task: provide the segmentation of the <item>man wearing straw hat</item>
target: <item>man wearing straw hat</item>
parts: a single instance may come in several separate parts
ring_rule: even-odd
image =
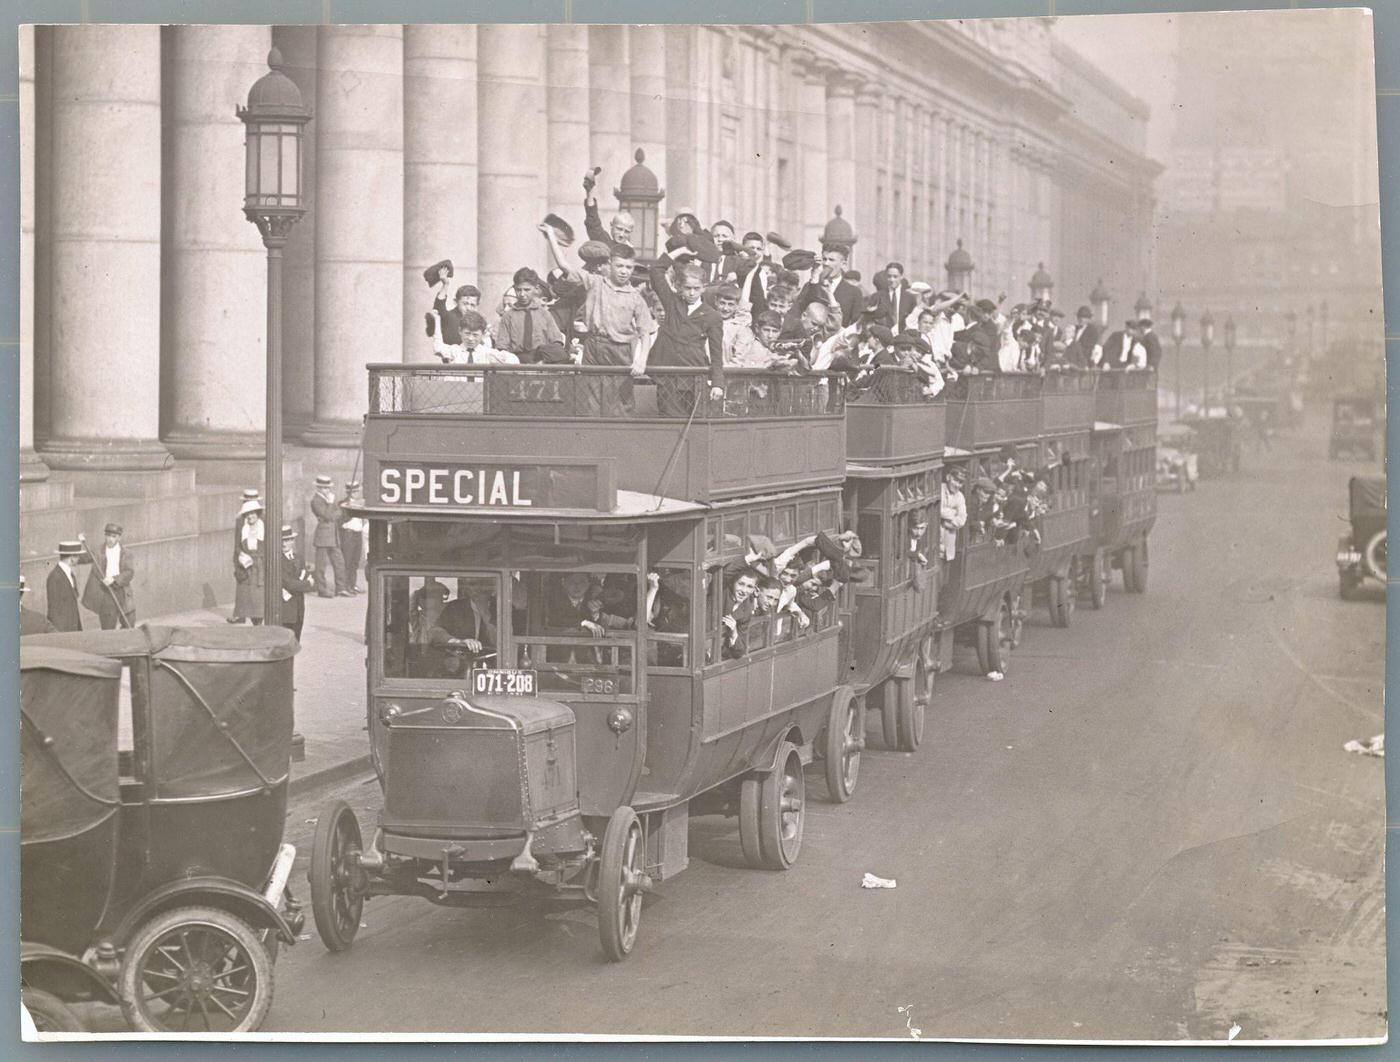
[[[56,632],[56,627],[45,615],[27,607],[23,604],[25,596],[29,591],[26,578],[21,574],[19,578],[20,604],[20,636],[49,633]]]
[[[281,531],[280,579],[283,604],[280,613],[281,625],[292,631],[297,641],[301,642],[305,613],[304,595],[315,590],[310,568],[300,563],[295,552],[297,533],[291,525],[283,524]]]
[[[315,493],[311,500],[311,508],[317,519],[313,540],[315,551],[314,572],[318,596],[327,598],[335,596],[349,597],[353,595],[348,587],[345,568],[345,560],[339,544],[339,530],[344,518],[332,486],[330,475],[317,475],[315,482]],[[325,578],[325,569],[328,562],[332,567],[334,578],[334,591]]]
[[[122,544],[123,529],[119,524],[108,522],[104,529],[104,544],[93,556],[93,567],[88,577],[82,600],[82,605],[97,614],[103,630],[134,626],[134,597],[131,585],[135,573],[129,552]]]
[[[47,618],[58,632],[82,631],[82,625],[75,567],[82,562],[84,550],[82,541],[68,540],[58,543],[58,562],[50,572],[46,580]]]
[[[347,589],[353,594],[359,594],[358,575],[364,556],[364,538],[367,527],[367,521],[364,517],[352,516],[344,516],[339,528],[339,542],[344,562]],[[345,501],[353,505],[364,504],[360,495],[361,485],[357,480],[350,480],[345,483],[346,494]]]

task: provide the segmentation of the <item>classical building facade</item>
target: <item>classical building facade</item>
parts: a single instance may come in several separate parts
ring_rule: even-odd
[[[224,545],[238,486],[258,481],[264,397],[266,264],[256,231],[242,217],[243,129],[234,113],[276,46],[312,113],[303,161],[311,208],[286,247],[283,313],[289,504],[299,515],[304,473],[352,469],[366,400],[365,363],[426,358],[423,268],[446,257],[494,303],[519,265],[546,265],[537,222],[552,210],[582,229],[581,175],[597,164],[604,210],[638,147],[664,190],[661,217],[686,209],[816,246],[837,205],[857,234],[853,265],[866,276],[892,258],[937,284],[958,241],[974,259],[973,290],[1020,300],[1040,262],[1054,276],[1058,301],[1073,309],[1103,275],[1122,307],[1153,287],[1154,163],[1144,155],[1147,108],[1057,41],[1046,19],[949,23],[725,27],[568,25],[216,27],[84,26],[25,28],[20,41],[23,130],[22,560],[41,571],[60,533],[97,527],[115,505],[179,577],[145,599],[166,609],[226,599],[232,590]]]

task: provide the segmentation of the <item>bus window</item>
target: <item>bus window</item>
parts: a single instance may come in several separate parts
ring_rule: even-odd
[[[524,570],[512,582],[514,595],[524,597],[524,634],[516,637],[516,658],[513,666],[537,671],[540,691],[599,696],[634,693],[633,652],[638,604],[636,575],[625,572],[572,572]]]
[[[772,539],[772,512],[769,508],[750,512],[750,523],[751,533],[755,535],[762,535]]]
[[[748,549],[748,543],[746,537],[746,518],[744,513],[725,517],[723,523],[723,537],[721,545],[721,555],[729,556],[737,553],[742,554]]]
[[[711,518],[706,521],[706,557],[717,557],[719,550],[719,518]]]
[[[383,578],[384,619],[381,662],[382,676],[392,679],[465,679],[472,668],[498,666],[498,586],[496,576],[458,576],[440,575],[388,575]]]
[[[862,547],[862,556],[854,562],[855,568],[869,572],[870,586],[881,586],[879,571],[882,552],[882,518],[880,512],[863,512],[859,514],[856,528]]]
[[[818,513],[818,530],[833,531],[838,529],[837,503],[835,499],[823,499],[819,502]]]
[[[797,522],[796,529],[797,537],[801,538],[814,534],[818,530],[817,523],[817,508],[815,502],[805,502],[797,504]]]
[[[789,543],[797,539],[794,530],[795,511],[793,505],[786,505],[775,508],[774,517],[773,539],[776,544]]]
[[[647,594],[648,608],[648,666],[660,668],[687,668],[689,664],[688,650],[691,624],[691,569],[684,567],[660,567],[649,573]]]

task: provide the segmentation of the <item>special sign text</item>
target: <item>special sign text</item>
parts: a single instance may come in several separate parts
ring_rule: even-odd
[[[614,503],[610,477],[598,464],[571,457],[535,461],[483,456],[458,460],[420,456],[371,460],[368,502],[388,506],[452,509],[609,511]]]
[[[521,471],[517,469],[406,467],[383,467],[380,471],[380,498],[383,503],[413,505],[447,505],[516,508],[532,507],[535,502],[521,491]]]

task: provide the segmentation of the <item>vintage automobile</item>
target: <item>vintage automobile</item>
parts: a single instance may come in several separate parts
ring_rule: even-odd
[[[120,1005],[127,1022],[138,1031],[240,1033],[258,1029],[273,1000],[273,963],[280,943],[293,944],[304,920],[286,884],[296,850],[282,843],[291,738],[294,638],[281,628],[167,628],[142,625],[133,629],[27,636],[21,646],[21,979],[24,1000],[39,1029],[80,1032],[82,1024],[71,1004],[93,1001]]]
[[[1211,478],[1239,472],[1242,468],[1243,431],[1243,419],[1225,407],[1215,406],[1201,414],[1181,418],[1181,422],[1193,430],[1197,448],[1200,475]]]
[[[1156,489],[1160,492],[1185,493],[1189,490],[1195,490],[1199,477],[1199,469],[1195,431],[1187,424],[1172,424],[1159,429],[1157,454]]]
[[[1354,476],[1349,480],[1349,532],[1339,539],[1337,554],[1340,597],[1349,600],[1356,596],[1357,591],[1369,578],[1385,586],[1387,575],[1386,480],[1382,475]]]
[[[513,366],[430,370],[397,364],[371,366],[364,453],[369,549],[368,730],[385,800],[369,837],[343,802],[320,815],[308,876],[317,930],[331,951],[351,946],[367,898],[411,894],[447,906],[497,906],[527,898],[596,906],[602,952],[620,962],[636,945],[643,895],[688,865],[688,818],[693,811],[738,815],[741,849],[751,866],[782,871],[799,858],[805,814],[804,764],[824,755],[833,790],[853,785],[863,723],[860,701],[841,675],[839,601],[814,590],[800,614],[757,609],[745,568],[757,542],[782,550],[841,531],[841,487],[845,472],[843,392],[821,374],[798,378],[733,371],[719,400],[695,370],[653,370],[653,383],[635,383],[624,369]]]
[[[1376,441],[1378,433],[1379,419],[1376,399],[1366,396],[1353,395],[1334,398],[1332,427],[1329,443],[1329,458],[1335,460],[1345,457],[1374,461],[1377,453]]]

